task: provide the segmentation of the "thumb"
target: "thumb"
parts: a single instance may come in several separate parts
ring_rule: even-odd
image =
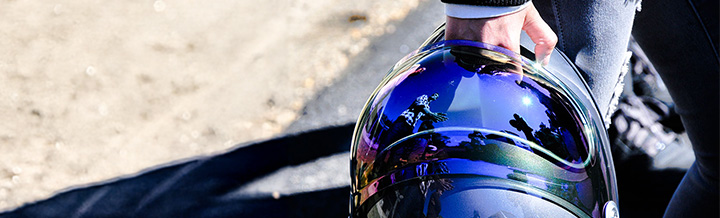
[[[557,36],[548,25],[541,17],[538,12],[532,4],[529,7],[528,13],[525,18],[525,21],[523,25],[523,30],[525,30],[528,35],[536,45],[535,48],[536,61],[546,66],[549,62],[551,54],[558,41]]]

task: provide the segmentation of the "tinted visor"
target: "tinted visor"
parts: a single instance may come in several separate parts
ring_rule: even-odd
[[[508,54],[491,51],[476,47],[457,45],[442,48],[435,52],[417,55],[421,59],[411,66],[403,66],[380,87],[359,122],[355,137],[357,148],[364,153],[356,156],[361,162],[392,161],[379,157],[385,150],[402,142],[404,138],[430,130],[448,127],[500,132],[503,137],[522,140],[526,146],[538,145],[528,151],[553,158],[550,161],[577,168],[583,168],[582,163],[587,161],[593,137],[589,136],[593,131],[582,113],[586,107],[573,100],[572,93],[568,93],[560,84],[546,77]]]

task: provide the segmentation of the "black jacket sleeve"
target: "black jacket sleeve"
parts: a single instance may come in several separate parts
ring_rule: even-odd
[[[460,4],[469,5],[490,6],[519,6],[531,0],[440,0],[444,3]]]

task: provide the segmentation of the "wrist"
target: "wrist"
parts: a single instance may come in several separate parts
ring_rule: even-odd
[[[445,3],[445,12],[447,16],[455,18],[467,19],[486,18],[496,17],[514,13],[519,11],[527,7],[533,3],[530,1],[528,1],[523,4],[515,6],[492,6],[472,5]]]

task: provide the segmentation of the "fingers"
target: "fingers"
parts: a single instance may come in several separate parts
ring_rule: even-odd
[[[433,120],[436,122],[442,122],[447,120],[448,119],[446,115],[443,113],[434,113],[436,114],[432,114]]]
[[[535,48],[536,60],[546,66],[549,62],[551,53],[559,40],[548,24],[543,21],[538,12],[531,3],[528,7],[514,13],[490,18],[468,19],[453,18],[448,16],[445,36],[447,40],[456,39],[473,40],[504,47],[518,53],[520,52],[520,36],[521,30],[525,30],[528,35],[536,45]]]
[[[524,23],[523,28],[531,39],[536,44],[535,49],[536,61],[546,66],[549,62],[551,54],[558,41],[557,36],[548,25],[540,16],[538,12],[533,5],[530,5]]]

